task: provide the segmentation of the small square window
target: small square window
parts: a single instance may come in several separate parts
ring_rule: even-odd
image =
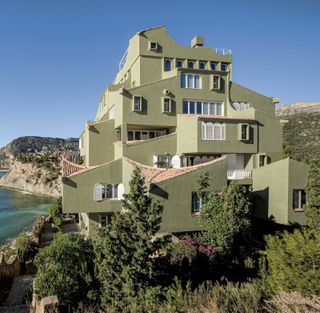
[[[199,69],[204,70],[206,69],[206,61],[199,61]]]
[[[157,42],[149,42],[149,50],[156,51],[158,51],[159,46]]]
[[[150,131],[149,134],[149,138],[155,138],[155,131]]]
[[[264,155],[259,155],[259,167],[262,167],[266,165],[267,163],[267,155],[263,154]]]
[[[195,62],[191,60],[189,60],[188,63],[188,68],[193,69],[194,68],[194,64]]]
[[[226,63],[221,63],[221,71],[228,71],[228,64]]]
[[[171,98],[163,98],[163,113],[170,113],[171,111]]]
[[[138,96],[134,96],[133,99],[133,110],[136,111],[142,111],[142,97]]]
[[[217,63],[215,62],[210,62],[210,67],[212,71],[215,71],[217,67]]]
[[[176,62],[176,67],[178,68],[182,68],[183,66],[183,60],[181,59],[177,59]]]

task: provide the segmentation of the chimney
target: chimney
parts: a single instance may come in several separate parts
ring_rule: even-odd
[[[195,36],[191,41],[191,46],[192,48],[199,47],[203,46],[204,42],[204,38],[201,36]]]

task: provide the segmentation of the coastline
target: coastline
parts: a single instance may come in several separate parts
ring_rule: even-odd
[[[19,192],[36,196],[41,196],[54,199],[58,199],[59,197],[43,193],[31,192],[33,191],[25,190],[20,188],[9,186],[11,185],[6,185],[0,184],[0,188],[10,190]]]

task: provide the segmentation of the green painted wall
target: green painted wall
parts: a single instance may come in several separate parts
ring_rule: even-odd
[[[93,190],[96,183],[109,183],[113,184],[118,183],[122,183],[122,160],[120,159],[114,161],[82,173],[63,178],[63,209],[64,213],[96,212],[105,212],[117,210],[121,208],[121,201],[115,200],[106,200],[98,202],[93,200]]]

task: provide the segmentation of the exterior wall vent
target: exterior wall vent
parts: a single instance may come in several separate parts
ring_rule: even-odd
[[[157,51],[159,50],[159,46],[158,42],[149,42],[149,50],[152,51]]]

